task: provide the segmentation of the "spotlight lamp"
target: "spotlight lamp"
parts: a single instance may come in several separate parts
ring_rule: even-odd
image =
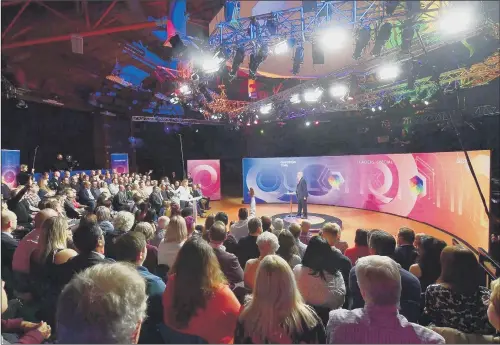
[[[348,32],[344,28],[340,27],[332,27],[334,28],[329,28],[321,31],[318,40],[320,44],[322,49],[325,51],[343,48],[348,37]]]
[[[384,81],[391,80],[395,80],[398,76],[400,74],[400,70],[399,66],[395,65],[385,65],[387,66],[382,66],[378,71],[378,76],[379,80]]]
[[[191,94],[191,90],[189,86],[186,84],[184,84],[179,87],[179,91],[184,95],[188,95]]]
[[[353,55],[353,59],[356,60],[360,59],[363,52],[370,40],[371,36],[371,30],[370,26],[364,26],[360,28],[359,28],[356,39],[354,52]]]
[[[286,40],[284,40],[275,45],[273,50],[275,55],[280,55],[284,54],[289,51],[288,41]]]
[[[300,95],[298,94],[293,94],[290,98],[290,102],[293,104],[300,104],[301,102]]]
[[[335,98],[343,98],[348,92],[348,87],[344,85],[340,84],[335,84],[330,87],[330,95]]]
[[[476,14],[473,8],[468,6],[459,5],[459,6],[450,9],[440,15],[439,20],[439,26],[441,33],[450,36],[456,35],[470,29],[473,24],[473,19]]]
[[[305,124],[305,126],[309,127],[311,123],[309,122],[311,121],[306,121]]]
[[[229,74],[230,75],[230,79],[233,80],[235,79],[240,66],[243,63],[245,55],[245,51],[244,47],[238,47],[238,48],[233,59],[232,66],[231,70]]]
[[[250,79],[255,79],[256,77],[257,70],[261,63],[267,58],[268,54],[268,47],[266,44],[262,44],[264,45],[261,45],[257,52],[258,53],[252,54],[250,56],[249,69],[249,75]]]
[[[293,60],[293,65],[292,72],[295,76],[296,75],[299,73],[302,62],[303,64],[304,56],[304,50],[303,46],[300,45],[296,48]]]
[[[372,52],[372,56],[379,56],[381,53],[382,48],[389,39],[391,34],[392,28],[392,24],[388,22],[385,22],[380,28],[378,32]]]
[[[401,51],[406,54],[409,54],[411,49],[412,41],[415,31],[413,25],[410,21],[406,21],[403,25],[401,36],[402,40],[401,47]]]
[[[304,94],[304,100],[308,103],[313,103],[317,102],[320,98],[323,92],[323,90],[319,88],[315,88],[315,89],[306,90]]]
[[[270,113],[272,109],[272,104],[270,103],[265,105],[264,105],[260,107],[260,113],[264,115],[266,115]]]

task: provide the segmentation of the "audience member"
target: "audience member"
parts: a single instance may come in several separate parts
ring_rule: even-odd
[[[129,212],[125,211],[120,211],[114,216],[113,223],[114,231],[105,233],[105,251],[106,255],[110,258],[115,259],[115,253],[114,248],[115,240],[120,236],[130,231],[134,225],[135,219],[133,214]]]
[[[444,339],[436,333],[424,327],[414,323],[408,322],[406,318],[398,313],[398,307],[402,290],[402,279],[401,272],[406,272],[393,260],[387,256],[370,255],[370,256],[359,258],[354,269],[362,296],[364,296],[366,303],[363,308],[351,310],[340,309],[332,311],[326,329],[328,344],[346,343],[371,344],[377,343],[382,344],[429,344],[444,343]],[[379,234],[373,234],[370,240],[370,247],[373,237]]]
[[[419,280],[413,275],[400,267],[401,291],[401,296],[399,300],[400,304],[400,312],[405,318],[411,322],[418,322],[420,315],[420,298],[421,290]],[[370,256],[365,257],[369,258],[374,255],[393,257],[396,245],[396,241],[392,235],[382,230],[374,230],[369,233],[369,246]],[[350,293],[352,298],[351,309],[361,308],[366,304],[359,288],[358,283],[356,267],[351,270],[349,277],[349,285]],[[366,258],[357,260],[359,261]]]
[[[272,225],[272,221],[271,217],[267,216],[262,216],[261,218],[262,224],[262,228],[263,232],[268,232],[268,231],[272,232],[273,230]]]
[[[29,203],[24,198],[24,196],[31,187],[31,180],[23,187],[18,187],[11,192],[11,196],[7,203],[9,209],[16,214],[17,218],[17,224],[27,229],[33,229],[32,223],[33,219],[29,207]]]
[[[488,321],[488,305],[484,303],[490,299],[490,290],[480,285],[478,278],[479,265],[473,252],[459,246],[448,246],[441,252],[441,275],[438,283],[429,285],[425,292],[425,314],[433,325],[440,327],[450,327],[466,333],[492,334],[494,330]]]
[[[289,229],[290,233],[294,236],[297,247],[299,252],[299,255],[302,259],[308,246],[301,241],[300,242],[300,237],[302,233],[301,231],[301,227],[300,225],[296,223],[292,223],[291,225],[290,223]]]
[[[147,306],[146,282],[136,269],[127,264],[118,263],[98,264],[76,275],[64,288],[59,298],[57,310],[57,337],[58,343],[75,344],[86,344],[107,343],[124,344],[137,343],[140,335],[141,325],[145,319]]]
[[[2,279],[6,280],[5,279],[4,274],[7,271],[11,272],[12,268],[12,263],[15,252],[19,244],[18,240],[14,239],[12,232],[16,229],[17,225],[17,217],[15,213],[9,210],[3,210],[1,213],[1,247],[2,269]]]
[[[172,268],[167,287],[163,296],[164,324],[169,329],[190,336],[195,336],[209,343],[233,343],[235,327],[240,310],[240,304],[229,287],[212,248],[204,241],[198,238],[194,238],[187,241],[182,247]]]
[[[323,307],[330,309],[336,309],[341,307],[345,301],[346,291],[346,287],[340,269],[338,259],[334,257],[333,252],[328,243],[325,239],[316,236],[310,240],[305,254],[301,264],[299,264],[293,269],[297,283],[298,288],[306,302],[312,306]]]
[[[421,239],[421,243],[418,249],[418,262],[410,266],[409,272],[416,276],[420,281],[422,292],[424,292],[429,285],[435,283],[441,274],[441,269],[440,258],[442,250],[446,247],[446,243],[443,241],[430,236],[426,236]]]
[[[418,252],[423,237],[427,236],[426,234],[422,233],[418,233],[415,235],[415,239],[413,244],[417,251]]]
[[[110,209],[104,206],[100,206],[96,208],[95,213],[99,227],[101,228],[104,233],[112,232],[114,231],[114,227],[112,223],[111,222],[112,218],[111,217],[111,213]]]
[[[500,279],[497,279],[491,283],[491,292],[489,304],[487,313],[490,323],[496,330],[498,333],[500,330]]]
[[[323,324],[314,311],[305,304],[297,288],[292,271],[287,263],[277,255],[268,255],[260,263],[255,282],[255,288],[252,295],[239,316],[236,328],[234,343],[243,344],[273,343],[316,344],[325,343],[326,338]]]
[[[262,232],[262,223],[260,218],[251,218],[248,222],[248,226],[249,232],[248,236],[242,237],[238,243],[236,254],[238,258],[241,267],[244,269],[246,264],[248,260],[260,257],[259,250],[256,242],[258,237]]]
[[[276,217],[276,218],[272,220],[272,222],[273,234],[275,234],[279,239],[279,236],[284,229],[284,223],[283,219]]]
[[[192,216],[189,216],[185,217],[185,218],[188,236],[188,238],[193,237],[201,236],[201,233],[196,230],[195,226],[196,226],[194,217]]]
[[[208,216],[205,219],[205,223],[202,232],[202,238],[209,242],[209,231],[211,227],[215,222],[215,214],[211,213],[213,214],[206,215]]]
[[[233,234],[229,233],[226,238],[226,239],[223,244],[225,247],[227,252],[230,253],[234,254],[238,256],[238,242],[236,239]],[[228,215],[224,212],[218,212],[215,216],[214,221],[220,221],[224,223],[227,228],[229,222]]]
[[[396,262],[400,264],[403,269],[408,270],[411,265],[415,264],[418,254],[416,249],[413,244],[415,239],[415,234],[413,230],[404,226],[403,228],[400,228],[397,237],[397,246],[393,257]]]
[[[146,240],[147,253],[144,261],[143,266],[152,273],[156,273],[158,262],[158,248],[148,243],[155,237],[155,231],[153,225],[147,222],[140,222],[135,225],[134,232],[138,232],[143,234]]]
[[[82,182],[82,186],[78,192],[79,203],[85,205],[89,207],[90,211],[93,211],[95,207],[96,203],[96,197],[94,197],[94,195],[91,190],[91,186],[90,182],[86,181]]]
[[[256,202],[254,189],[251,187],[249,188],[250,204],[250,212],[249,217],[252,218],[256,217]]]
[[[139,223],[134,230],[118,238],[116,242],[116,252],[117,260],[130,263],[136,266],[138,273],[146,280],[146,293],[148,297],[147,319],[142,323],[141,334],[139,340],[139,344],[157,343],[162,340],[157,330],[157,324],[161,323],[163,319],[162,297],[166,286],[162,279],[150,272],[144,264],[149,253],[147,242],[143,232],[137,229],[137,227],[144,227],[149,223]]]
[[[240,208],[238,212],[238,221],[231,225],[230,230],[231,233],[235,238],[237,242],[242,238],[246,236],[248,236],[249,232],[248,227],[248,210],[245,208]]]
[[[301,263],[301,258],[299,255],[299,253],[295,238],[289,230],[281,230],[278,238],[279,244],[279,248],[277,254],[283,258],[290,266],[293,269],[296,265]]]
[[[259,252],[258,258],[253,258],[248,260],[245,266],[244,273],[244,280],[245,286],[251,290],[255,287],[255,281],[256,273],[258,269],[260,263],[265,256],[275,254],[279,247],[279,243],[277,237],[269,231],[261,233],[257,238],[256,242]]]
[[[177,216],[172,216],[166,230],[165,237],[158,247],[158,265],[166,265],[171,269],[181,248],[188,237],[186,223],[183,217]]]
[[[217,221],[211,227],[208,232],[209,236],[210,246],[213,248],[221,269],[229,283],[230,288],[233,289],[239,283],[243,282],[243,271],[236,256],[234,254],[226,252],[225,248],[223,244],[227,236],[226,229],[224,223]]]
[[[119,212],[120,211],[126,211],[130,210],[129,201],[129,199],[126,193],[126,189],[124,185],[119,185],[118,188],[118,192],[114,195],[112,203],[114,209]]]
[[[167,227],[170,221],[169,217],[165,216],[160,216],[158,219],[157,225],[156,226],[155,235],[153,239],[149,241],[149,245],[150,244],[158,248],[159,245],[165,236],[166,230]]]
[[[300,225],[301,229],[299,239],[303,244],[307,246],[312,236],[310,233],[311,225],[310,221],[306,220],[303,220]]]
[[[341,228],[338,224],[334,223],[327,223],[323,225],[321,232],[322,237],[326,239],[330,246],[337,248],[343,255],[348,248],[348,244],[344,241],[341,241]]]
[[[359,258],[364,257],[369,255],[368,238],[368,231],[364,229],[357,229],[354,240],[355,246],[347,249],[344,254],[351,262],[354,265]]]

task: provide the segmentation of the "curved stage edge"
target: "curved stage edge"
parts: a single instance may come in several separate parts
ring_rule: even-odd
[[[412,229],[417,233],[425,233],[440,239],[451,245],[453,239],[458,240],[471,249],[477,250],[459,238],[433,226],[411,219],[391,214],[368,210],[344,207],[324,205],[308,204],[308,214],[330,215],[341,220],[343,225],[342,240],[347,241],[349,246],[353,246],[356,229],[360,228],[371,229],[378,228],[386,231],[396,236],[400,227],[408,227]],[[224,198],[219,201],[214,201],[210,203],[211,207],[210,213],[215,213],[222,211],[227,213],[230,221],[238,221],[237,215],[239,208],[244,207],[249,208],[249,205],[241,203],[241,198]],[[290,211],[290,206],[287,202],[282,204],[257,204],[257,215],[262,216],[266,215],[272,217],[279,214],[288,214]],[[204,224],[204,218],[198,218],[197,224]],[[297,205],[293,204],[293,211],[297,212]]]

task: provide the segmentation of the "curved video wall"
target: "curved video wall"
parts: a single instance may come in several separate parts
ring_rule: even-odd
[[[488,244],[488,221],[477,189],[463,152],[439,152],[433,153],[398,154],[349,156],[297,157],[275,158],[243,158],[243,193],[245,202],[249,202],[248,189],[253,187],[258,202],[271,203],[289,203],[290,192],[295,192],[297,171],[303,171],[308,187],[310,204],[321,204],[360,208],[389,213],[427,223],[454,235],[473,246],[487,248]],[[490,151],[470,151],[469,155],[481,189],[487,201],[490,196]]]

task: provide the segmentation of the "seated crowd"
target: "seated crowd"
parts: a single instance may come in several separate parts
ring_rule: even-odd
[[[13,343],[247,343],[487,343],[500,341],[495,334],[500,328],[500,282],[494,280],[490,289],[482,285],[479,264],[473,252],[460,246],[452,246],[434,237],[401,228],[396,238],[388,232],[378,229],[358,229],[352,246],[341,239],[342,228],[336,223],[325,223],[317,236],[312,234],[310,221],[285,226],[283,220],[257,215],[253,195],[251,209],[241,208],[232,222],[224,211],[207,215],[203,225],[196,225],[196,217],[209,210],[209,198],[204,198],[199,187],[186,180],[171,185],[166,177],[154,182],[149,175],[94,172],[90,176],[53,173],[51,177],[44,175],[36,185],[30,178],[2,201],[2,341]]]

